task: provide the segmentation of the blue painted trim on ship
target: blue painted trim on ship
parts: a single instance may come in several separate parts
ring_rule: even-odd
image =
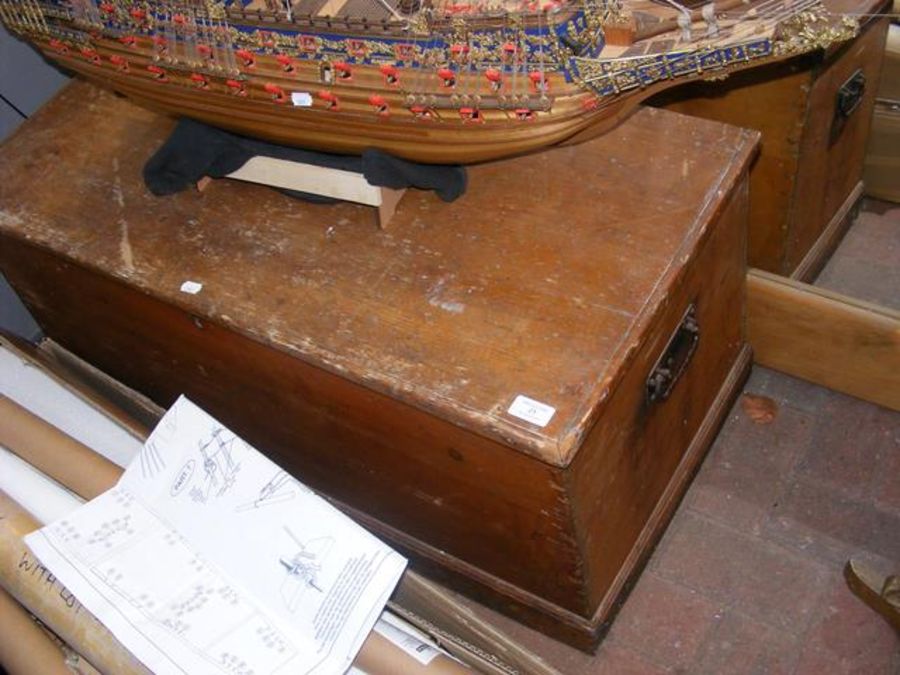
[[[613,59],[599,64],[602,71],[611,77],[607,80],[586,82],[599,96],[613,96],[621,92],[640,87],[645,87],[665,79],[712,72],[732,63],[766,57],[772,55],[773,47],[770,38],[763,39],[700,52],[694,51],[642,56],[634,58],[636,65],[631,68],[622,68],[623,61]],[[581,78],[585,77],[579,70],[577,59],[568,60],[565,70],[575,76]],[[615,84],[611,81],[612,77],[616,80]]]

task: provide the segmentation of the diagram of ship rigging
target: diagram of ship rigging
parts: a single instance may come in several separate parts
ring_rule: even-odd
[[[199,483],[191,488],[190,495],[195,502],[202,503],[207,503],[211,496],[220,497],[226,493],[235,483],[240,464],[234,457],[234,445],[238,438],[221,427],[216,427],[212,432],[209,439],[200,443],[198,449],[202,459],[202,472]]]
[[[334,543],[334,538],[327,536],[311,539],[305,542],[300,541],[287,525],[283,525],[283,529],[294,544],[292,555],[279,557],[279,562],[286,574],[281,586],[281,593],[285,606],[290,612],[294,612],[302,604],[305,594],[311,591],[321,593],[325,592],[319,582],[319,575],[323,568],[323,561]]]
[[[308,488],[304,487],[285,471],[279,469],[272,478],[261,487],[258,494],[254,500],[237,506],[235,510],[239,513],[279,503],[293,499],[298,491],[309,492]]]

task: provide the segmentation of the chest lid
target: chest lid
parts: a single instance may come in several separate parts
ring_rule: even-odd
[[[525,157],[470,167],[468,193],[452,205],[412,189],[402,200],[387,232],[376,229],[368,208],[349,204],[315,205],[289,199],[265,187],[217,180],[203,193],[188,192],[164,199],[151,196],[141,182],[141,167],[170,131],[172,122],[82,83],[76,83],[30,121],[44,132],[14,135],[0,151],[0,230],[56,250],[81,265],[100,270],[137,289],[273,347],[555,465],[566,465],[610,394],[646,326],[709,225],[721,200],[745,167],[756,141],[755,133],[654,109],[642,109],[612,132],[594,140]],[[196,295],[180,291],[185,280],[203,284]]]

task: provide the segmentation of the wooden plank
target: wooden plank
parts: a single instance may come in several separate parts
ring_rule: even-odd
[[[380,206],[383,201],[380,188],[369,183],[361,173],[321,166],[312,165],[269,157],[256,156],[249,159],[242,167],[227,175],[230,178],[325,196],[372,206]]]
[[[107,375],[65,349],[49,338],[45,338],[36,346],[0,332],[0,349],[5,349],[24,362],[40,364],[45,373],[60,385],[99,408],[136,437],[146,437],[165,411],[144,396],[114,380]]]
[[[332,17],[337,16],[348,0],[328,0],[319,11],[316,16],[327,17]]]
[[[376,219],[380,228],[386,228],[406,189],[393,189],[370,184],[364,175],[356,172],[256,155],[250,158],[242,167],[226,176],[229,178],[312,194],[376,207]]]
[[[900,408],[900,312],[851,298],[803,283],[758,270],[748,273],[748,335],[757,363],[895,410]]]

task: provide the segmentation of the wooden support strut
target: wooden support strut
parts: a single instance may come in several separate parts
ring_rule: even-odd
[[[225,177],[229,178],[328,197],[376,207],[377,225],[382,229],[386,228],[406,190],[371,185],[362,174],[350,171],[306,164],[268,157],[256,156],[247,161],[242,167]],[[203,190],[209,184],[210,178],[205,178],[198,182],[198,189]]]
[[[900,312],[755,269],[748,274],[748,338],[759,364],[895,410],[900,411]]]

